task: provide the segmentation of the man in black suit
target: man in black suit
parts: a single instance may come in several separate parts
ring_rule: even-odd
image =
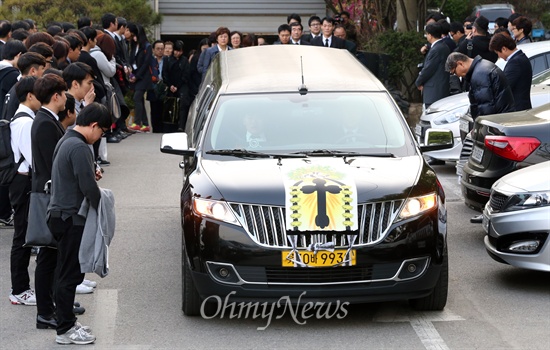
[[[347,40],[347,33],[345,29],[345,27],[340,24],[337,24],[334,30],[334,36],[342,39],[345,40],[345,46],[348,51],[354,55],[357,53],[357,46],[353,41]]]
[[[424,105],[426,109],[433,103],[445,97],[449,96],[449,73],[445,71],[445,62],[450,53],[448,46],[443,42],[441,25],[438,23],[431,23],[426,26],[426,37],[431,46],[426,56],[423,67],[415,83],[418,89],[422,92]]]
[[[31,129],[31,145],[33,161],[32,174],[32,192],[43,192],[46,182],[50,180],[53,162],[53,154],[57,143],[63,136],[65,131],[59,120],[58,113],[65,109],[67,85],[61,76],[53,74],[46,74],[35,83],[34,92],[37,99],[43,104],[37,113]],[[57,324],[54,315],[55,309],[52,293],[54,282],[54,275],[57,264],[57,249],[41,248],[38,253],[35,274],[35,281],[37,312],[37,327],[56,328]]]
[[[515,106],[516,111],[526,110],[532,108],[530,96],[530,92],[532,83],[532,68],[529,60],[522,50],[518,49],[514,40],[510,37],[502,33],[498,33],[493,36],[490,42],[489,48],[496,53],[501,58],[507,62],[504,68],[504,73],[514,96]]]
[[[302,40],[303,27],[301,23],[296,22],[294,22],[290,24],[291,32],[291,39],[290,43],[296,45],[310,45],[310,43],[306,41]]]
[[[326,17],[321,20],[322,25],[321,27],[322,35],[315,38],[311,40],[311,45],[318,46],[322,46],[341,49],[345,49],[345,41],[339,38],[334,36],[333,33],[335,26],[334,20],[330,17]]]
[[[308,25],[310,30],[310,34],[303,34],[301,40],[309,42],[316,37],[321,35],[321,18],[315,15],[310,17],[308,21]]]
[[[283,24],[278,27],[278,32],[279,40],[274,42],[273,44],[275,45],[286,44],[290,44],[291,29],[289,25],[287,24]]]
[[[2,53],[3,47],[10,38],[12,30],[12,27],[10,22],[6,20],[1,20],[0,23],[0,61],[2,58]]]

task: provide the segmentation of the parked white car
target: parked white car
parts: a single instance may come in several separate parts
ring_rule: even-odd
[[[550,160],[515,171],[503,177],[493,184],[490,199],[485,206],[482,225],[486,235],[484,240],[487,252],[495,261],[522,268],[544,271],[550,271],[550,242],[549,238],[550,226],[550,172]]]
[[[450,96],[435,102],[421,115],[419,123],[415,126],[415,132],[420,145],[424,145],[424,136],[425,132],[428,128],[447,129],[452,131],[455,143],[452,149],[424,153],[426,155],[437,160],[448,161],[458,161],[460,156],[462,145],[460,134],[460,120],[462,116],[466,114],[469,108],[469,101],[467,92],[454,95]],[[526,54],[530,60],[533,68],[533,77],[550,68],[550,45],[545,41],[533,43],[523,44],[518,47]],[[536,107],[549,102],[550,98],[549,85],[547,82],[537,85],[533,85],[531,89],[531,98],[532,106]],[[496,64],[502,69],[505,67],[506,61],[499,59]]]

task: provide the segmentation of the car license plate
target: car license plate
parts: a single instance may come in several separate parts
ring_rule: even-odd
[[[329,267],[341,264],[345,266],[352,266],[356,265],[356,250],[351,250],[348,258],[350,261],[345,262],[347,249],[337,249],[332,252],[328,251],[318,251],[315,255],[312,251],[300,250],[298,251],[301,258],[301,262],[311,267]],[[282,267],[300,267],[300,264],[295,264],[294,253],[291,251],[282,251]]]
[[[469,128],[469,122],[467,120],[461,119],[459,121],[459,129],[464,132],[468,133],[470,131]]]
[[[476,146],[474,146],[471,156],[471,158],[475,160],[476,162],[481,163],[483,156],[484,150]]]
[[[417,136],[421,137],[422,133],[422,129],[421,125],[419,125],[417,124],[415,128],[415,132]]]
[[[487,233],[489,233],[490,220],[489,219],[484,213],[483,215],[482,222],[482,226],[483,230]]]

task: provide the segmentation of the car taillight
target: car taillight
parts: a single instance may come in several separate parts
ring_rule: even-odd
[[[522,161],[528,156],[540,145],[540,141],[538,139],[530,137],[519,137],[497,136],[485,136],[485,147],[489,150],[497,155],[510,160],[518,162]]]

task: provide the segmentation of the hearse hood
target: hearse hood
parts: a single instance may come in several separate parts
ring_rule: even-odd
[[[231,202],[268,205],[285,205],[285,184],[296,180],[289,180],[289,174],[313,172],[320,170],[332,172],[346,178],[346,184],[355,182],[358,204],[379,199],[387,200],[407,197],[412,187],[417,183],[422,169],[430,169],[425,167],[421,155],[402,158],[358,157],[345,159],[341,157],[331,158],[319,157],[282,159],[280,164],[278,159],[245,159],[222,161],[201,159],[202,174],[208,176],[221,195],[221,199]]]

